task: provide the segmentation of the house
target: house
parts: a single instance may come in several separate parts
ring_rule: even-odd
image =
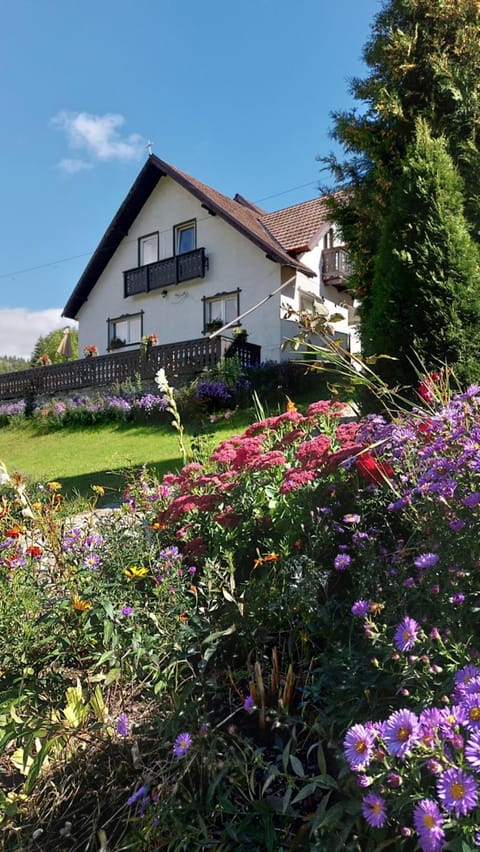
[[[321,197],[270,213],[238,195],[231,199],[151,154],[105,233],[63,310],[63,316],[79,322],[79,351],[94,344],[102,355],[121,348],[138,348],[143,335],[157,334],[159,345],[199,339],[216,327],[233,324],[221,333],[230,334],[239,317],[251,343],[260,344],[262,361],[291,357],[280,348],[283,340],[296,334],[296,324],[286,318],[287,309],[310,310],[321,300],[344,318],[336,327],[346,345],[356,348],[354,311],[345,294],[349,260],[329,216]]]

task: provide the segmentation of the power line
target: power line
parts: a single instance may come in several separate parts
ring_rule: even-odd
[[[318,183],[318,181],[310,181],[310,182],[300,185],[291,188],[256,200],[252,203],[256,203],[287,194],[293,191],[311,186]]]
[[[93,252],[89,251],[52,261],[21,269],[4,273],[0,273],[0,279],[13,277],[66,263],[74,260],[92,256]],[[318,181],[312,181],[257,199],[252,203],[257,203],[281,196],[289,193],[318,183]],[[128,240],[125,242],[136,242],[136,240]],[[202,221],[201,218],[196,221]],[[166,232],[171,229],[165,229]],[[209,217],[203,217],[206,219]]]

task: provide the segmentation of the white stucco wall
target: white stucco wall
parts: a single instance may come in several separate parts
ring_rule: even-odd
[[[107,319],[143,311],[143,334],[156,333],[160,344],[202,337],[203,319],[202,297],[211,297],[220,292],[240,290],[240,311],[244,312],[281,285],[281,266],[267,259],[260,249],[217,215],[211,216],[193,196],[168,177],[164,177],[159,182],[79,312],[79,352],[88,344],[96,344],[101,355],[107,352]],[[204,279],[197,279],[168,287],[166,297],[159,291],[124,298],[123,272],[138,266],[138,238],[156,231],[160,231],[160,257],[173,255],[173,225],[195,219],[197,224],[197,248],[204,247],[209,264]],[[269,300],[242,321],[251,342],[262,346],[262,360],[278,360],[280,356],[280,296]]]
[[[297,272],[295,290],[289,295],[285,294],[281,299],[282,306],[289,306],[296,311],[304,309],[304,304],[319,299],[323,302],[330,315],[339,314],[343,316],[343,320],[334,323],[333,327],[336,334],[347,340],[351,352],[360,352],[360,343],[357,329],[355,313],[351,305],[345,304],[348,298],[332,286],[325,286],[321,277],[322,263],[323,239],[331,227],[331,223],[325,223],[324,228],[320,230],[313,246],[299,257],[302,263],[312,269],[315,273],[315,278],[310,278]],[[282,311],[282,337],[295,337],[295,323],[285,320],[285,311]],[[339,232],[334,229],[333,247],[342,246],[344,242]],[[284,358],[300,357],[294,354],[290,348],[283,353]],[[320,343],[312,339],[312,343]]]

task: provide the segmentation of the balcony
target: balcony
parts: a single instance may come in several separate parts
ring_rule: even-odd
[[[204,247],[143,266],[128,270],[124,272],[124,298],[142,293],[146,293],[197,278],[203,278],[208,264]]]
[[[332,248],[324,249],[322,253],[323,262],[322,269],[322,279],[324,284],[335,287],[339,290],[345,290],[348,285],[348,278],[352,271],[347,251],[344,245]]]
[[[139,348],[42,367],[0,375],[0,400],[18,399],[29,395],[38,396],[53,396],[59,393],[70,393],[86,388],[112,387],[128,380],[137,381],[139,374],[143,381],[149,383],[160,368],[164,369],[169,380],[175,386],[190,381],[207,369],[213,369],[222,359],[237,356],[243,370],[259,364],[261,359],[261,346],[220,336],[211,339],[206,337],[180,342],[153,346],[146,358]]]

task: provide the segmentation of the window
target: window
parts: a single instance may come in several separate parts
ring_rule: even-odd
[[[175,255],[183,254],[192,251],[196,250],[196,225],[195,220],[177,225],[174,229],[174,241]]]
[[[334,233],[333,228],[330,228],[328,232],[324,235],[324,243],[323,248],[325,249],[332,248],[334,245]]]
[[[218,294],[210,298],[204,298],[204,330],[211,323],[218,323],[222,325],[235,320],[240,313],[240,290],[233,292]]]
[[[152,263],[157,262],[159,258],[159,237],[158,232],[140,238],[138,242],[138,265],[143,266]]]
[[[118,318],[108,320],[108,349],[110,350],[133,344],[139,343],[142,337],[143,321],[143,312],[138,314],[124,315]]]

